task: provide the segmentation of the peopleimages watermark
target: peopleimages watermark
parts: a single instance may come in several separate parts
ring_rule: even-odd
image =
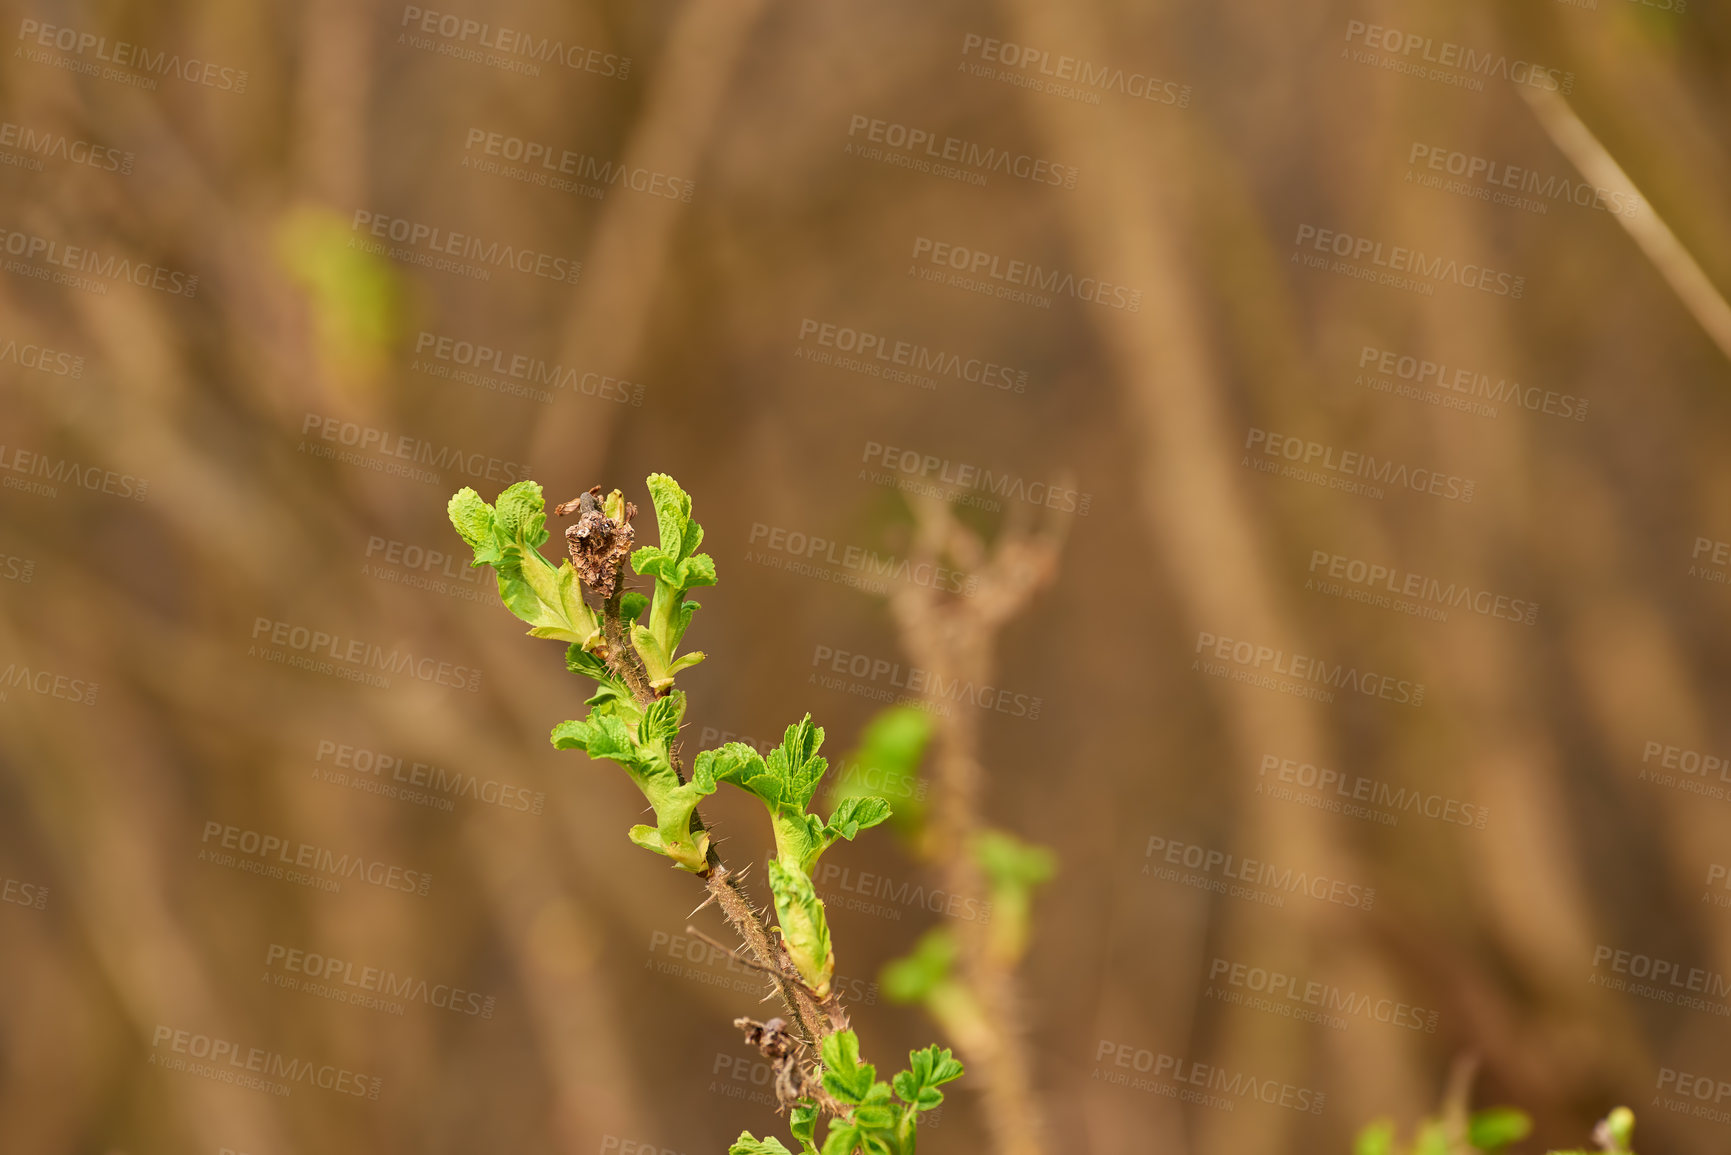
[[[425,683],[479,692],[482,670],[423,655],[399,646],[392,647],[293,622],[258,616],[253,624],[247,656],[382,688],[391,686],[389,675],[405,675]]]
[[[1322,1024],[1339,1031],[1349,1027],[1348,1016],[1422,1033],[1436,1033],[1439,1012],[1428,1010],[1394,999],[1348,990],[1333,984],[1304,979],[1291,973],[1216,957],[1211,960],[1202,997],[1287,1018]]]
[[[248,71],[120,40],[110,42],[107,37],[68,26],[58,26],[27,18],[21,21],[17,38],[28,45],[14,52],[33,62],[52,64],[78,74],[119,81],[154,91],[158,78],[173,77],[187,83],[240,94],[245,92],[249,77]],[[50,49],[78,59],[50,57],[43,49]]]
[[[940,377],[961,381],[1008,393],[1026,393],[1029,371],[988,359],[935,349],[920,343],[831,322],[802,317],[794,357],[871,376],[936,390]]]
[[[1102,104],[1102,94],[1112,93],[1168,106],[1188,107],[1192,96],[1191,86],[1143,72],[1099,63],[1063,54],[1055,56],[1049,51],[968,32],[963,38],[961,70],[976,77],[991,78],[1016,86],[1042,91],[1087,104]]]
[[[1724,541],[1704,536],[1696,536],[1687,575],[1712,584],[1731,584],[1731,542]]]
[[[1424,467],[1413,467],[1361,451],[1341,450],[1328,444],[1255,427],[1248,427],[1244,447],[1247,452],[1240,465],[1295,480],[1382,500],[1385,487],[1408,490],[1448,500],[1469,503],[1474,499],[1476,484],[1473,480]]]
[[[853,869],[831,861],[819,863],[812,880],[825,902],[833,909],[839,908],[893,920],[902,919],[901,907],[922,910],[960,920],[988,922],[992,913],[991,902],[879,873]]]
[[[1731,799],[1731,755],[1719,754],[1676,745],[1659,740],[1645,741],[1637,779],[1722,801]]]
[[[8,338],[0,346],[0,365],[10,365],[56,377],[82,378],[85,360],[83,356],[55,350],[39,343]]]
[[[0,580],[12,581],[21,584],[31,584],[37,563],[34,559],[20,557],[0,550]]]
[[[943,283],[1000,299],[1050,308],[1054,296],[1066,296],[1117,310],[1139,312],[1143,292],[1094,277],[1077,277],[1074,273],[918,235],[914,240],[908,274],[927,281]]]
[[[429,892],[432,875],[369,857],[363,853],[338,852],[331,849],[213,820],[205,821],[197,860],[336,893],[344,881],[359,881],[385,889],[425,897]]]
[[[550,362],[540,356],[422,330],[417,335],[411,369],[432,377],[452,380],[505,394],[521,396],[549,404],[556,400],[552,389],[637,407],[643,404],[644,385],[592,370]]]
[[[504,269],[561,283],[576,283],[583,264],[576,259],[483,238],[408,219],[357,209],[352,217],[350,247],[440,271],[448,271],[479,280],[490,280],[494,269]],[[399,247],[391,247],[372,238],[385,238]]]
[[[1643,203],[1639,196],[1556,175],[1544,177],[1534,169],[1414,140],[1409,149],[1406,182],[1496,204],[1519,208],[1541,215],[1548,213],[1550,205],[1558,202],[1630,217],[1638,215]]]
[[[1466,262],[1402,245],[1387,245],[1381,240],[1300,223],[1295,237],[1291,263],[1432,297],[1436,285],[1448,284],[1514,300],[1523,298],[1526,280],[1524,276],[1496,270],[1475,262]]]
[[[1731,1080],[1718,1076],[1697,1073],[1661,1066],[1656,1074],[1656,1094],[1651,1106],[1660,1107],[1671,1113],[1682,1114],[1723,1125],[1731,1123],[1731,1108],[1721,1106],[1731,1095]]]
[[[507,485],[531,476],[531,464],[506,460],[477,451],[472,451],[327,415],[308,411],[304,414],[298,451],[431,484],[443,484],[443,478],[432,470],[451,472],[472,480],[483,480]]]
[[[1373,367],[1373,373],[1361,372],[1354,382],[1382,392],[1494,419],[1498,412],[1496,405],[1502,404],[1566,420],[1585,421],[1590,401],[1574,395],[1524,385],[1505,376],[1494,378],[1488,373],[1365,345],[1359,354],[1359,370]]]
[[[469,550],[454,554],[438,548],[431,548],[374,535],[368,539],[361,575],[377,580],[472,602],[492,604],[497,595],[492,567],[486,565],[471,566]]]
[[[1731,907],[1731,870],[1725,863],[1712,863],[1707,867],[1702,902],[1721,908]],[[1721,890],[1726,893],[1714,893]]]
[[[1724,1001],[1731,993],[1731,979],[1720,973],[1698,967],[1687,967],[1673,960],[1596,943],[1592,960],[1593,972],[1589,977],[1589,984],[1722,1017],[1731,1017],[1731,1006]]]
[[[1330,689],[1352,691],[1370,697],[1416,707],[1422,706],[1426,690],[1425,684],[1395,677],[1295,653],[1289,654],[1284,649],[1200,631],[1193,653],[1201,655],[1193,660],[1192,670],[1326,702],[1335,701]]]
[[[622,81],[628,77],[632,62],[631,58],[548,37],[407,4],[401,19],[398,43],[467,61],[539,77],[542,64],[555,64],[572,71],[584,72]]]
[[[915,562],[897,555],[880,553],[871,548],[758,522],[753,524],[747,542],[760,548],[746,550],[744,560],[774,569],[831,582],[877,594],[887,593],[887,582],[902,582],[971,597],[977,592],[979,577],[932,562]]]
[[[123,473],[97,465],[84,465],[70,458],[55,458],[43,453],[0,443],[0,487],[47,498],[59,497],[59,485],[68,485],[91,492],[141,501],[149,494],[150,482],[129,473]]]
[[[1347,23],[1341,56],[1352,61],[1479,92],[1485,91],[1485,80],[1496,79],[1567,95],[1572,92],[1574,74],[1488,50],[1484,51],[1454,42],[1351,19]],[[1354,43],[1362,45],[1363,51],[1352,48]]]
[[[43,885],[9,877],[5,877],[0,883],[0,901],[40,911],[46,909],[50,889]]]
[[[246,1047],[239,1043],[205,1034],[158,1024],[154,1030],[148,1064],[172,1071],[179,1071],[284,1097],[298,1084],[370,1100],[378,1100],[383,1080],[331,1064],[319,1064],[259,1047]]]
[[[266,948],[264,980],[282,989],[296,990],[356,1007],[402,1016],[410,1002],[462,1016],[489,1019],[493,1018],[497,997],[446,983],[435,983],[412,974],[402,975],[385,968],[362,965],[338,957],[273,942]]]
[[[869,439],[862,448],[860,479],[881,485],[943,497],[963,490],[962,504],[979,505],[994,513],[1001,508],[991,497],[1087,516],[1093,496],[1059,482],[1032,480],[1004,471],[994,473],[991,469]]]
[[[1038,720],[1043,703],[1042,697],[977,683],[970,679],[947,678],[936,672],[890,660],[818,644],[810,664],[817,671],[808,676],[808,683],[877,699],[920,706],[932,699],[937,705],[966,704],[987,711]],[[833,674],[856,680],[851,685]]]
[[[3,265],[7,272],[100,295],[107,295],[109,282],[127,284],[189,299],[196,296],[200,278],[196,275],[158,264],[102,252],[87,245],[75,245],[30,232],[0,226],[0,252],[11,259]]]
[[[1397,825],[1400,814],[1409,813],[1447,824],[1484,829],[1488,820],[1488,808],[1441,794],[1394,786],[1388,782],[1358,774],[1352,774],[1267,753],[1260,760],[1255,794],[1291,801],[1351,817],[1358,817],[1389,826]]]
[[[977,186],[987,185],[990,175],[1002,175],[1034,183],[1074,189],[1079,175],[1077,168],[1040,157],[985,145],[926,129],[855,113],[851,118],[843,153]]]
[[[657,198],[689,203],[693,197],[695,182],[641,166],[634,167],[557,146],[478,127],[468,129],[462,166],[485,174],[501,175],[524,183],[602,200],[611,186]]]
[[[544,811],[545,794],[493,779],[482,779],[477,775],[363,746],[321,738],[316,745],[312,776],[317,780],[448,812],[454,810],[455,800],[465,799],[512,812],[539,815]]]
[[[1480,616],[1530,626],[1536,625],[1539,607],[1535,602],[1456,582],[1444,583],[1438,579],[1320,549],[1312,550],[1305,590],[1433,621],[1447,622],[1450,609],[1465,609]]]
[[[55,131],[9,121],[0,121],[0,151],[0,163],[33,171],[43,171],[46,161],[58,161],[121,175],[131,175],[135,159],[134,153]]]
[[[1374,888],[1252,858],[1244,858],[1229,852],[1150,834],[1145,845],[1142,875],[1282,908],[1287,897],[1297,895],[1340,906],[1368,911],[1373,907],[1376,892]],[[1177,868],[1196,873],[1182,874]]]
[[[30,665],[13,660],[0,669],[0,702],[8,701],[9,691],[20,690],[40,696],[80,705],[95,706],[100,683],[80,677]]]
[[[1240,1102],[1251,1101],[1304,1113],[1322,1114],[1326,1101],[1326,1093],[1259,1076],[1110,1040],[1101,1039],[1096,1048],[1092,1079],[1228,1111],[1234,1110]]]

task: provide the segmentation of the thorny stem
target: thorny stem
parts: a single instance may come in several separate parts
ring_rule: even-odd
[[[650,685],[647,669],[629,636],[622,615],[623,582],[616,579],[614,593],[603,601],[602,625],[607,651],[605,659],[642,706],[649,706],[659,696]]]
[[[799,1064],[800,1097],[811,1097],[833,1114],[846,1114],[846,1108],[828,1095],[810,1074],[823,1037],[848,1027],[848,1018],[836,993],[820,1001],[805,982],[782,944],[772,934],[761,913],[754,908],[742,890],[735,874],[723,863],[712,839],[706,853],[707,868],[700,874],[709,896],[703,905],[714,902],[755,959],[758,968],[769,976],[795,1028],[797,1039],[808,1051],[806,1061]],[[647,671],[623,621],[623,562],[621,558],[610,595],[602,600],[602,625],[607,651],[602,655],[609,668],[631,692],[639,705],[647,708],[661,696],[650,686]],[[669,751],[673,768],[681,783],[687,780],[677,748]],[[692,821],[697,830],[706,829],[700,812],[694,810]]]

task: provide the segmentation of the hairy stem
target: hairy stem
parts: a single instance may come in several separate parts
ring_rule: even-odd
[[[616,579],[613,594],[602,601],[602,625],[607,651],[605,658],[608,665],[633,694],[639,704],[646,707],[654,702],[659,696],[651,686],[647,670],[631,639],[622,615],[623,581]]]
[[[816,1056],[823,1037],[846,1027],[849,1021],[836,994],[819,1001],[805,984],[788,953],[742,891],[737,880],[721,859],[712,840],[706,852],[707,869],[700,875],[710,896],[756,961],[760,969],[770,976],[801,1042]],[[650,685],[647,671],[622,618],[623,580],[615,580],[613,594],[602,601],[602,627],[607,642],[605,662],[643,708],[651,705],[660,697]],[[669,752],[673,768],[681,783],[687,780],[677,748]],[[707,830],[699,810],[693,810],[692,823],[697,830]]]

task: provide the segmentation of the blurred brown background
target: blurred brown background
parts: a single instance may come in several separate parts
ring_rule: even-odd
[[[449,493],[534,476],[556,501],[670,471],[691,493],[721,575],[692,626],[690,741],[769,740],[809,709],[845,753],[908,663],[881,590],[845,559],[910,555],[905,458],[988,534],[1059,486],[1069,528],[1057,578],[999,636],[996,684],[1041,706],[981,714],[988,820],[1058,852],[1024,973],[1031,1059],[1052,1151],[1343,1152],[1363,1121],[1432,1111],[1456,1055],[1480,1056],[1475,1102],[1520,1104],[1538,1124],[1524,1151],[1576,1142],[1617,1101],[1638,1109],[1642,1152],[1719,1152],[1731,1147],[1731,918],[1726,633],[1731,624],[1727,324],[1731,13],[1720,3],[1127,4],[374,4],[312,0],[300,5],[8,3],[3,60],[0,501],[0,1150],[11,1154],[709,1152],[775,1121],[731,1018],[759,1012],[755,984],[682,934],[698,888],[625,841],[642,801],[619,772],[547,746],[548,728],[583,709],[556,646],[523,637],[444,520]],[[830,907],[856,1024],[879,1063],[936,1036],[928,1019],[877,996],[877,969],[944,918],[905,896],[923,867],[883,831],[832,852],[862,900]],[[200,1075],[194,1046],[265,1052],[329,1073],[277,1091]],[[761,861],[766,838],[754,806],[725,793],[705,804],[733,862]],[[921,1150],[986,1148],[977,1093],[961,1083]],[[1207,1087],[1213,1071],[1305,1092],[1313,1112]],[[1327,884],[1220,889],[1248,859]],[[361,876],[279,869],[306,847],[368,863]],[[1255,684],[1298,653],[1371,693],[1299,678]],[[1254,1005],[1253,967],[1312,994]],[[387,972],[403,995],[372,1007],[352,998]]]

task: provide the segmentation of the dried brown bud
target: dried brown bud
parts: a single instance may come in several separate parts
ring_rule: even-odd
[[[613,597],[618,587],[620,571],[632,549],[634,531],[628,521],[636,509],[627,502],[624,522],[612,520],[603,512],[600,487],[596,486],[577,498],[554,507],[554,513],[561,516],[578,511],[578,522],[565,528],[568,551],[580,582],[604,600]]]

